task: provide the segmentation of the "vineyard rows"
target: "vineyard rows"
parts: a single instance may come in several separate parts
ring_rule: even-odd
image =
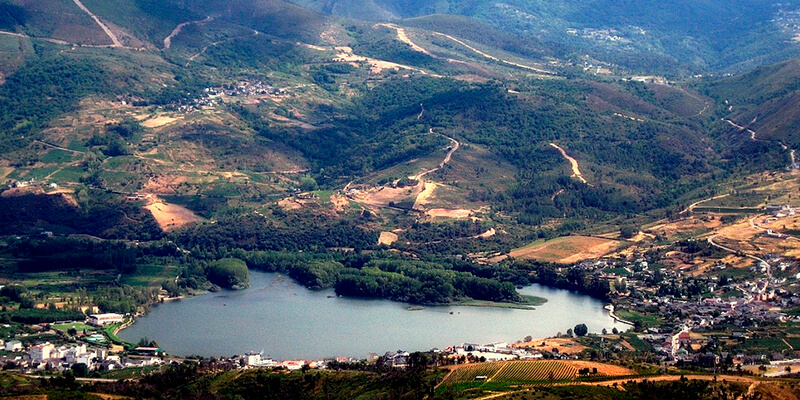
[[[567,364],[557,361],[522,361],[508,364],[499,374],[493,378],[493,381],[533,382],[554,381],[570,380],[577,376],[577,369]]]
[[[485,363],[477,364],[456,369],[449,375],[444,383],[446,385],[450,385],[468,382],[473,382],[477,376],[483,376],[492,377],[505,363],[493,362],[491,363]]]
[[[456,369],[445,379],[443,385],[452,385],[462,383],[473,382],[479,376],[485,376],[496,382],[538,382],[561,381],[574,379],[577,375],[577,369],[567,363],[556,361],[514,361],[506,363],[498,362],[477,364]]]

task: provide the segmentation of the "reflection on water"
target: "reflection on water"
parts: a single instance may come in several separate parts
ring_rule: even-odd
[[[381,353],[401,349],[411,351],[441,348],[465,342],[478,343],[519,340],[526,336],[543,337],[563,332],[579,323],[586,323],[591,332],[599,332],[604,328],[611,329],[615,324],[598,300],[567,291],[534,285],[518,290],[523,294],[545,297],[549,301],[535,310],[442,306],[410,311],[407,304],[375,299],[357,299],[336,297],[332,290],[310,291],[282,275],[251,271],[251,287],[245,290],[214,293],[159,305],[151,309],[150,313],[119,334],[125,340],[136,342],[142,337],[154,338],[167,353],[178,355],[229,356],[250,351],[261,351],[277,359],[315,359],[332,356],[348,356],[365,358],[369,352]]]

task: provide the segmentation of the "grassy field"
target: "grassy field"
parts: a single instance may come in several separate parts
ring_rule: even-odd
[[[134,286],[151,286],[158,285],[162,282],[169,279],[174,279],[178,272],[178,267],[174,266],[168,266],[153,264],[148,265],[142,265],[137,268],[137,274],[135,275],[123,277],[123,283]]]
[[[117,370],[105,371],[101,372],[101,377],[105,379],[113,379],[124,380],[129,379],[138,378],[159,370],[162,367],[158,366],[146,366],[148,367],[136,368],[128,368]]]
[[[77,322],[73,323],[53,325],[52,328],[62,332],[65,332],[72,328],[76,329],[78,331],[93,331],[98,328],[82,323]]]
[[[457,302],[452,304],[453,305],[483,307],[505,308],[524,309],[529,309],[533,307],[542,305],[547,302],[547,299],[535,296],[523,295],[523,302],[519,303],[505,303],[481,300],[469,300]]]
[[[645,326],[656,325],[662,323],[657,317],[650,315],[644,315],[637,312],[623,309],[617,309],[615,312],[618,317],[628,321],[635,322],[639,321]]]

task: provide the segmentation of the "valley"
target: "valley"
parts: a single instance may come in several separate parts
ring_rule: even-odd
[[[401,398],[648,398],[647,393],[694,393],[699,398],[796,398],[800,294],[800,178],[796,158],[800,69],[792,3],[738,0],[725,5],[672,0],[646,9],[603,0],[546,3],[461,1],[171,0],[0,0],[0,320],[0,339],[14,344],[0,355],[0,396],[115,396],[119,398],[260,398],[252,387],[267,387],[278,398]],[[84,323],[107,313],[117,322],[101,328]],[[95,355],[77,363],[69,352]],[[41,355],[51,344],[58,357]],[[77,384],[74,377],[101,379]]]

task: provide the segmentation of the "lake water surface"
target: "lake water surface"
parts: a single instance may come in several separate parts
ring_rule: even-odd
[[[563,332],[579,323],[585,323],[591,332],[600,332],[603,328],[624,330],[627,326],[613,322],[599,300],[571,292],[534,285],[519,289],[519,293],[547,298],[549,302],[532,310],[452,306],[429,307],[410,312],[407,305],[386,300],[356,299],[335,297],[333,290],[311,291],[284,275],[251,271],[251,288],[244,290],[213,293],[158,305],[128,328],[118,333],[122,339],[136,343],[142,336],[154,340],[167,352],[174,355],[230,356],[256,350],[277,359],[319,359],[331,356],[367,357],[369,352],[380,353],[402,349],[408,351],[421,351],[464,343],[513,342],[529,335],[535,338],[550,336]]]

